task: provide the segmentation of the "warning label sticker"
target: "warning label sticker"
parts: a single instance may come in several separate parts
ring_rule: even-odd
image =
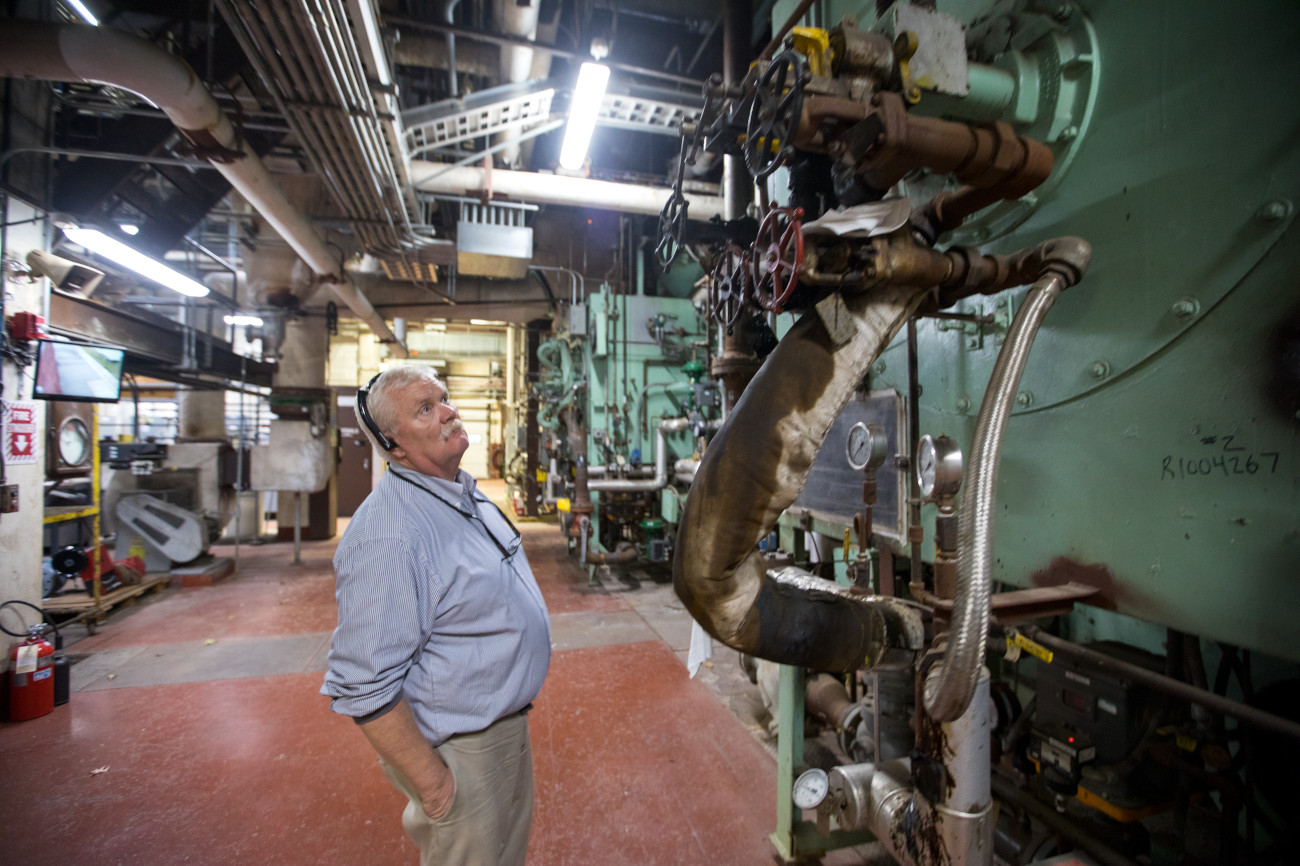
[[[37,454],[38,413],[36,403],[31,401],[14,401],[3,404],[3,458],[6,465],[37,463]]]

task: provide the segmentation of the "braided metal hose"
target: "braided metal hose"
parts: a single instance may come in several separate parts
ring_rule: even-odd
[[[981,406],[963,488],[965,495],[959,518],[958,579],[952,622],[940,675],[925,684],[925,710],[937,722],[957,720],[970,704],[983,664],[988,626],[993,564],[993,520],[997,479],[1004,434],[1029,354],[1041,323],[1061,292],[1078,281],[1086,267],[1091,250],[1085,241],[1069,238],[1059,244],[1068,254],[1060,259],[1049,254],[1041,276],[1033,283],[1009,330],[995,365]]]

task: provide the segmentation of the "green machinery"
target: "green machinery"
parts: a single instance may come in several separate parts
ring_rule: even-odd
[[[761,282],[747,300],[778,310],[787,252],[799,283],[787,305],[834,326],[821,301],[834,283],[833,241],[815,247],[820,259],[795,259],[789,223],[816,218],[829,188],[845,203],[862,192],[851,180],[878,177],[917,207],[957,189],[963,163],[911,167],[892,177],[886,148],[925,148],[895,139],[876,92],[899,101],[912,118],[934,118],[1037,141],[1051,152],[1052,172],[1029,192],[993,202],[932,242],[1006,255],[1064,235],[1085,238],[1093,249],[1086,277],[1062,293],[1039,331],[1009,414],[995,492],[993,577],[1001,594],[1066,586],[1079,592],[1060,610],[1043,607],[1040,624],[1061,613],[1056,636],[1129,658],[1129,668],[1163,666],[1165,673],[1292,719],[1300,645],[1293,620],[1300,607],[1300,288],[1296,281],[1300,247],[1293,225],[1300,187],[1297,92],[1300,81],[1300,7],[1287,2],[1153,4],[998,0],[930,5],[818,2],[775,58],[768,54],[693,135],[706,147],[743,155],[776,205],[788,206],[785,234],[759,235],[749,259]],[[1138,673],[1107,676],[1066,665],[1058,652],[1055,664],[989,661],[997,680],[1015,677],[993,699],[1010,724],[1038,688],[1036,715],[1025,712],[1019,756],[1002,760],[1057,813],[1082,819],[1064,831],[1029,802],[1006,809],[1080,847],[1174,863],[1182,856],[1217,857],[1230,847],[1263,862],[1288,843],[1287,810],[1295,805],[1281,770],[1258,763],[1266,737],[1242,746],[1244,728],[1195,706],[1151,697]],[[1012,288],[929,308],[878,355],[844,412],[880,422],[891,442],[877,481],[887,504],[875,514],[873,543],[886,555],[863,588],[905,597],[908,570],[918,558],[927,587],[939,570],[935,554],[936,505],[915,512],[914,435],[944,434],[968,448],[987,382],[1027,292]],[[863,838],[804,822],[790,795],[802,757],[805,665],[782,668],[777,848],[792,860]],[[850,533],[861,499],[817,500],[805,489],[777,524],[796,561],[832,557],[841,585],[861,536]],[[846,424],[832,426],[813,470],[861,480],[844,460]],[[1203,772],[1210,806],[1170,793],[1169,769]],[[1061,732],[1094,738],[1104,755],[1129,746],[1126,762],[1048,743]],[[1002,856],[1027,862],[1034,852],[1018,847],[1017,829],[998,825]],[[782,0],[772,9],[774,28],[808,5]],[[1052,659],[1042,644],[1007,630],[1008,643]],[[907,862],[946,862],[933,852],[895,854]],[[1072,701],[1087,701],[1090,722],[1074,719]],[[1121,777],[1155,755],[1142,780]],[[1109,714],[1127,721],[1112,730],[1093,722]],[[1100,695],[1113,684],[1133,705]],[[1188,754],[1167,761],[1163,741]],[[1259,776],[1239,787],[1246,764]],[[781,315],[776,332],[791,331],[790,317]],[[884,70],[863,86],[862,69]]]

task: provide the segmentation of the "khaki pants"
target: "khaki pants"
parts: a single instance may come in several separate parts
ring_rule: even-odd
[[[409,800],[402,817],[403,828],[421,853],[421,866],[524,866],[533,809],[533,770],[526,712],[503,718],[479,733],[456,735],[436,749],[453,774],[455,789],[450,810],[439,820],[428,819],[410,782],[381,760],[387,777]]]

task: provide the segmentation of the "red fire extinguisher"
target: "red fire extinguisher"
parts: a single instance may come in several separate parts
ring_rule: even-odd
[[[11,673],[10,694],[10,721],[18,721],[36,718],[52,712],[54,704],[54,647],[43,637],[45,626],[41,624],[30,627],[26,640],[13,648],[9,660]]]

